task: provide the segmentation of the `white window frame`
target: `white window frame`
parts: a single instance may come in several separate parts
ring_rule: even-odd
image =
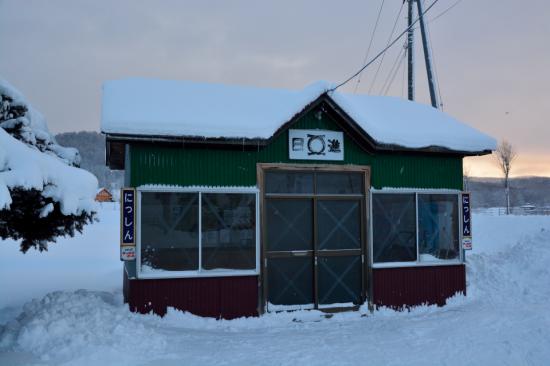
[[[386,189],[371,189],[369,193],[369,218],[370,216],[369,231],[369,263],[372,268],[390,268],[413,267],[440,266],[459,265],[464,263],[464,252],[462,248],[462,216],[461,195],[462,191],[449,189],[413,189],[390,188]],[[374,262],[373,253],[373,221],[372,194],[415,194],[415,200],[416,244],[416,261],[398,262],[382,262],[378,263]],[[419,244],[419,237],[418,200],[418,194],[427,194],[456,195],[458,211],[458,221],[459,258],[453,260],[446,260],[424,261],[420,261]]]
[[[153,185],[137,187],[137,199],[136,252],[136,274],[138,279],[180,278],[221,277],[248,276],[258,276],[260,272],[260,241],[259,228],[260,224],[259,215],[259,189],[255,187],[188,187],[156,186]],[[162,271],[147,273],[142,273],[141,266],[141,197],[143,192],[158,193],[166,192],[173,193],[197,193],[199,196],[199,204],[198,220],[199,224],[198,231],[199,248],[198,269],[186,271]],[[237,194],[255,194],[255,229],[256,249],[255,269],[249,270],[206,270],[202,268],[202,193]]]

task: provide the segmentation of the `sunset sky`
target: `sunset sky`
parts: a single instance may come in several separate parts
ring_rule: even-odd
[[[103,81],[133,76],[177,79],[268,87],[301,88],[319,79],[337,83],[347,78],[361,66],[369,43],[381,0],[333,1],[180,1],[172,0],[144,1],[0,0],[0,75],[22,91],[47,118],[51,131],[99,130],[101,85]],[[523,2],[508,0],[440,0],[428,14],[433,51],[444,111],[499,140],[508,139],[517,149],[518,157],[512,175],[550,175],[550,50],[547,45],[550,34],[550,2],[541,0]],[[404,65],[398,59],[404,39],[387,52],[378,76],[374,81],[378,63],[367,69],[357,88],[358,93],[384,94],[385,81],[391,81],[390,68],[402,64],[388,90],[387,95],[404,96]],[[373,56],[385,46],[403,0],[387,0],[384,5],[369,57]],[[492,156],[466,160],[465,164],[471,176],[498,176],[499,172]],[[417,101],[429,104],[419,35],[417,31]],[[406,29],[404,10],[398,20],[397,30]],[[353,92],[357,83],[353,80],[342,91]],[[426,7],[434,0],[425,0]],[[449,11],[437,16],[456,3]]]

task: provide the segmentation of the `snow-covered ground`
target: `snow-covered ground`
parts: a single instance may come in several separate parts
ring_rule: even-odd
[[[259,318],[218,321],[173,311],[163,318],[130,313],[121,301],[121,267],[118,258],[118,212],[113,205],[104,205],[100,215],[100,222],[86,228],[84,234],[51,245],[48,253],[19,254],[13,242],[0,242],[0,365],[304,365],[550,365],[550,216],[500,216],[474,215],[474,251],[468,253],[468,297],[454,297],[446,307],[419,307],[410,312],[378,311],[372,314],[366,311],[339,313],[328,319],[317,311],[301,311],[266,315]]]

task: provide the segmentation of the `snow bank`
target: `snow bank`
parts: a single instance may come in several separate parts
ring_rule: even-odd
[[[550,216],[506,216],[490,217],[478,215],[474,217],[474,229],[480,233],[473,232],[476,242],[473,253],[467,255],[467,277],[469,294],[475,298],[487,298],[504,306],[531,303],[548,303],[550,296]]]
[[[456,120],[442,112],[429,106],[404,100],[398,98],[347,94],[336,91],[330,92],[333,85],[327,82],[319,81],[301,90],[269,89],[178,81],[133,78],[106,82],[103,87],[102,116],[102,132],[117,134],[200,137],[213,138],[251,138],[268,139],[283,125],[321,95],[325,93],[338,105],[376,141],[382,145],[394,145],[411,148],[441,147],[457,151],[478,152],[496,149],[496,140]]]
[[[260,364],[265,365],[404,365],[444,364],[452,365],[546,365],[550,357],[550,313],[547,308],[550,297],[550,221],[546,218],[530,216],[525,219],[516,217],[496,217],[488,219],[482,215],[474,215],[476,246],[467,256],[468,280],[468,297],[454,296],[445,307],[422,306],[403,313],[384,308],[372,314],[364,307],[359,311],[339,313],[329,317],[318,311],[301,311],[270,314],[257,318],[244,318],[227,321],[199,317],[171,309],[164,318],[130,313],[121,300],[121,292],[84,291],[51,293],[40,300],[31,301],[14,317],[0,327],[0,364],[19,365],[37,364],[44,365],[226,365]],[[515,244],[495,250],[498,244],[490,242],[491,235],[500,230]],[[105,210],[103,224],[118,227],[116,217]],[[96,241],[99,237],[89,234],[71,239],[78,241]],[[104,238],[105,242],[113,241],[112,230]],[[111,260],[120,266],[117,255],[112,254]],[[108,226],[97,226],[98,235]],[[89,258],[92,265],[98,258]],[[71,248],[66,244],[57,248]],[[99,289],[102,279],[97,279]],[[496,235],[495,241],[502,242]]]
[[[474,240],[472,253],[479,254],[496,254],[496,253],[510,250],[514,246],[529,241],[532,235],[550,230],[550,216],[521,216],[509,215],[495,216],[491,214],[478,214],[474,213],[472,221],[472,231]]]
[[[140,316],[129,312],[120,302],[120,298],[105,292],[91,292],[84,290],[74,292],[56,292],[49,294],[40,300],[34,300],[24,306],[23,311],[17,319],[7,324],[0,336],[0,348],[10,345],[16,350],[32,349],[35,354],[40,355],[43,361],[54,359],[60,363],[70,359],[74,365],[79,364],[80,355],[85,355],[87,365],[105,359],[117,359],[124,365],[126,360],[133,360],[162,351],[168,341],[160,337],[149,326],[150,322],[156,322],[154,316],[142,323]],[[138,338],[142,342],[134,342]],[[142,346],[146,340],[147,346]]]
[[[122,283],[122,267],[119,257],[119,229],[120,212],[118,203],[99,203],[97,217],[98,221],[85,226],[82,233],[75,233],[74,237],[61,237],[57,239],[57,245],[48,246],[48,251],[41,252],[31,250],[24,254],[20,252],[18,243],[12,240],[0,241],[0,324],[10,318],[10,314],[20,311],[19,307],[33,298],[41,298],[50,292],[61,290],[73,291],[80,289],[85,289],[110,292],[120,288]]]

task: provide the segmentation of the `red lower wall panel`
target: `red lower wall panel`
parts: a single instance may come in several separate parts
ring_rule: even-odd
[[[466,294],[466,282],[465,265],[454,265],[450,266],[438,266],[395,268],[383,268],[373,269],[373,301],[375,306],[385,306],[395,308],[401,308],[423,304],[436,304],[440,306],[446,304],[446,299],[452,296],[457,292]]]
[[[129,305],[131,311],[146,313],[153,312],[161,316],[166,315],[167,307],[171,307],[201,316],[229,319],[245,316],[258,316],[258,277],[252,276],[213,278],[152,279],[142,280],[128,279],[125,273],[123,291],[125,300]]]

